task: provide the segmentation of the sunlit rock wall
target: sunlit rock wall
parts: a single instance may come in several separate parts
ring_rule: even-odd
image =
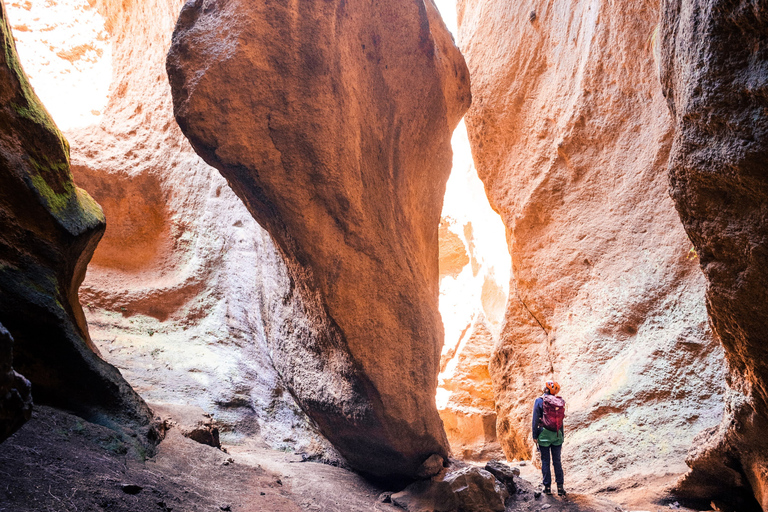
[[[132,386],[148,401],[193,404],[213,414],[222,425],[222,438],[229,443],[242,435],[259,435],[272,445],[328,455],[327,446],[292,400],[274,370],[265,341],[265,318],[272,315],[299,316],[291,302],[289,279],[268,235],[260,228],[217,171],[203,162],[194,152],[174,122],[164,59],[182,2],[175,0],[131,2],[53,0],[46,2],[13,2],[11,11],[12,25],[24,27],[18,34],[21,55],[32,76],[32,82],[71,141],[74,178],[102,204],[107,221],[107,229],[90,265],[80,295],[93,338],[106,359],[119,367]]]
[[[445,339],[441,359],[437,403],[454,456],[469,460],[484,460],[503,457],[496,433],[496,415],[491,378],[488,370],[489,360],[503,321],[509,286],[510,259],[506,243],[505,228],[499,216],[491,209],[483,186],[473,165],[465,126],[462,122],[453,134],[452,145],[454,153],[452,174],[447,184],[439,233],[440,247],[440,309],[445,331]]]
[[[768,383],[768,187],[768,5],[760,2],[726,2],[718,0],[664,0],[661,31],[663,87],[677,128],[668,167],[673,200],[700,259],[699,263],[708,281],[707,305],[714,330],[722,342],[728,364],[729,397],[723,423],[700,437],[691,452],[692,474],[680,488],[696,497],[751,488],[764,510],[768,508]]]
[[[168,60],[176,119],[198,152],[224,174],[255,218],[269,230],[286,261],[296,296],[302,301],[312,322],[304,324],[287,319],[280,336],[269,337],[274,362],[299,403],[355,468],[379,476],[416,476],[423,461],[432,454],[447,455],[447,443],[434,401],[443,330],[438,312],[438,227],[445,184],[451,167],[450,135],[470,101],[466,67],[432,2],[393,1],[379,3],[200,1],[188,2],[179,18]]]
[[[654,1],[620,2],[557,0],[550,3],[465,0],[459,3],[460,45],[470,68],[474,100],[466,121],[479,176],[485,184],[491,203],[506,224],[512,261],[512,281],[504,326],[491,359],[499,438],[508,459],[531,456],[530,419],[533,401],[548,378],[559,380],[567,403],[565,461],[569,485],[587,490],[666,486],[687,470],[684,460],[696,434],[719,423],[723,406],[724,368],[722,350],[709,329],[704,300],[705,284],[696,253],[686,235],[667,191],[666,163],[674,130],[658,80],[658,6]]]

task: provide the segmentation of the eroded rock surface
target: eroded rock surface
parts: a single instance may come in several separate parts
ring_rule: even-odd
[[[674,130],[657,77],[659,7],[653,2],[620,3],[562,0],[550,3],[464,0],[459,7],[460,43],[471,73],[474,101],[466,119],[478,172],[507,228],[513,274],[505,325],[491,359],[499,439],[509,460],[531,455],[530,418],[533,401],[547,378],[558,379],[568,404],[564,458],[569,486],[589,490],[668,485],[687,470],[683,461],[696,433],[717,424],[722,413],[724,370],[722,350],[709,329],[704,304],[705,283],[695,254],[667,193],[666,164]]]
[[[502,456],[496,433],[496,416],[492,382],[489,370],[489,361],[494,345],[494,338],[482,313],[469,328],[464,339],[458,342],[457,354],[450,358],[444,358],[446,366],[441,373],[440,388],[451,394],[445,405],[438,403],[439,410],[454,456],[466,460],[486,460]]]
[[[30,4],[13,0],[9,7],[14,25],[24,29],[17,42],[35,88],[43,93],[87,89],[97,96],[106,77],[111,94],[98,109],[75,94],[49,95],[54,117],[68,127],[65,132],[72,145],[73,175],[102,204],[108,226],[88,268],[80,293],[93,339],[106,359],[119,367],[130,384],[148,401],[197,406],[215,417],[223,441],[233,442],[252,435],[276,448],[295,450],[313,457],[339,459],[298,407],[273,368],[265,338],[270,318],[300,318],[301,310],[290,297],[290,280],[268,234],[256,222],[219,174],[195,153],[173,119],[171,94],[165,70],[165,57],[182,2],[178,0],[136,2],[69,0]]]
[[[662,2],[662,81],[676,127],[669,163],[671,194],[686,230],[698,254],[700,265],[708,281],[707,306],[714,331],[722,342],[729,369],[729,401],[722,424],[701,437],[691,453],[692,473],[682,487],[697,496],[751,487],[764,510],[768,510],[768,441],[765,434],[768,423],[768,204],[768,45],[768,6],[759,2],[727,2],[716,0],[669,0]]]
[[[19,62],[3,5],[0,9],[0,45],[3,49],[0,59],[0,146],[0,320],[15,339],[13,366],[33,383],[37,402],[52,403],[99,421],[118,421],[145,425],[149,420],[149,410],[116,369],[102,360],[91,342],[77,292],[86,270],[86,266],[104,230],[104,217],[98,204],[83,190],[74,186],[69,163],[69,146],[30,86]]]
[[[12,357],[13,339],[6,329],[0,323],[0,443],[12,434],[31,417],[32,409],[31,387],[29,381],[12,369]]]
[[[212,2],[194,1],[182,8],[167,61],[177,121],[199,154],[222,172],[254,217],[269,230],[286,262],[294,296],[305,307],[302,321],[288,317],[267,336],[275,365],[298,402],[355,468],[380,476],[415,475],[420,464],[432,454],[447,455],[447,442],[434,403],[442,330],[438,313],[438,226],[444,186],[451,166],[450,134],[470,101],[466,68],[432,2],[390,2],[378,4]]]

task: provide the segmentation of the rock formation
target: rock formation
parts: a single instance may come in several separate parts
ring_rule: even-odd
[[[29,85],[18,59],[3,5],[0,9],[0,43],[3,49],[0,59],[0,226],[0,320],[15,339],[13,366],[33,383],[35,400],[66,408],[97,421],[118,421],[136,424],[148,424],[149,410],[116,369],[102,360],[91,342],[77,293],[89,260],[104,230],[104,217],[98,204],[84,191],[74,186],[70,172],[68,144]]]
[[[681,488],[696,496],[727,493],[734,488],[751,488],[764,510],[768,510],[768,443],[765,434],[768,423],[768,262],[768,76],[768,6],[757,2],[725,2],[718,0],[666,0],[662,2],[661,44],[662,84],[677,128],[669,160],[671,194],[708,282],[707,306],[713,328],[723,345],[728,366],[729,395],[723,423],[700,437],[691,452],[692,473]]]
[[[658,4],[650,1],[620,3],[561,0],[550,3],[464,0],[459,7],[460,44],[470,69],[474,100],[466,121],[477,168],[492,204],[507,226],[513,273],[506,322],[491,359],[499,439],[509,460],[531,455],[530,418],[532,404],[547,377],[559,380],[568,404],[566,424],[567,449],[563,452],[569,484],[585,490],[621,489],[641,481],[648,487],[667,483],[688,470],[683,461],[696,433],[716,425],[722,412],[724,371],[722,350],[709,329],[704,304],[705,281],[698,268],[698,261],[667,193],[666,162],[674,130],[658,80]]]
[[[430,454],[447,455],[447,442],[434,403],[442,330],[438,313],[438,225],[444,187],[450,168],[450,134],[470,101],[465,64],[431,1],[377,4],[210,2],[194,1],[183,6],[167,61],[177,121],[199,154],[222,172],[254,217],[270,232],[287,264],[292,296],[304,307],[303,318],[273,322],[267,337],[274,364],[299,404],[353,467],[377,476],[414,476]]]
[[[440,293],[440,309],[445,332],[445,341],[441,358],[437,395],[438,408],[454,457],[469,460],[484,460],[503,457],[496,435],[496,415],[491,380],[488,371],[489,356],[501,330],[508,293],[510,261],[503,224],[498,214],[491,209],[482,183],[475,170],[464,123],[460,123],[451,139],[454,152],[453,168],[447,184],[439,233]]]
[[[494,346],[494,338],[483,316],[481,314],[468,329],[464,339],[459,341],[457,349],[458,354],[450,354],[450,359],[444,356],[445,366],[441,366],[440,389],[450,392],[450,399],[443,405],[438,400],[438,407],[454,456],[466,460],[488,460],[501,455],[501,448],[497,440],[496,429],[496,416],[492,382],[489,372],[489,358]]]
[[[30,384],[25,378],[12,369],[12,353],[13,339],[6,329],[0,323],[0,443],[12,434],[31,417],[32,407]]]
[[[273,368],[265,339],[271,317],[300,317],[299,307],[290,300],[290,279],[267,233],[261,229],[218,172],[197,156],[176,125],[164,60],[182,0],[136,2],[63,0],[32,4],[11,0],[9,7],[25,66],[57,122],[60,116],[72,148],[72,171],[78,184],[87,188],[104,209],[108,226],[95,252],[80,292],[93,340],[107,360],[119,367],[130,384],[149,402],[194,405],[215,416],[224,443],[255,435],[275,448],[296,450],[315,457],[338,458],[297,406]],[[84,85],[95,96],[103,89],[112,91],[109,96],[88,99],[68,93]],[[45,95],[57,89],[67,91],[63,96]]]

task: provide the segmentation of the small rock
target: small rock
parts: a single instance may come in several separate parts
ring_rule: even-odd
[[[534,22],[536,20],[537,16],[535,9],[529,12],[529,20],[530,22]]]
[[[527,465],[527,461],[521,461],[520,463],[519,461],[519,466],[525,466]]]
[[[382,492],[382,493],[378,495],[377,500],[378,502],[383,503],[390,503],[392,502],[391,498],[393,493],[389,491],[385,492]]]
[[[227,512],[231,512],[231,508],[230,505],[222,505],[218,508],[222,511]]]
[[[551,508],[551,505],[550,504],[546,504],[541,507],[543,509],[547,509]]]
[[[266,495],[266,493],[264,492],[260,492],[261,497],[262,496]]]
[[[671,504],[669,504],[669,508],[672,509],[680,509],[680,505],[679,502],[675,502]]]
[[[431,454],[422,464],[417,471],[417,476],[421,478],[428,478],[434,476],[438,474],[442,471],[444,463],[443,457],[437,454]]]
[[[225,466],[226,466],[234,463],[234,459],[230,457],[229,457],[221,464]]]
[[[143,487],[133,484],[122,484],[121,487],[122,491],[127,494],[131,495],[135,495],[142,491]]]
[[[458,507],[458,502],[449,484],[444,481],[421,480],[407,486],[403,491],[391,495],[391,503],[404,509],[409,512],[454,512]]]
[[[494,475],[506,488],[510,495],[517,494],[517,487],[514,481],[515,477],[520,475],[520,471],[519,468],[512,468],[500,461],[496,460],[491,460],[485,465],[485,470]]]
[[[541,497],[541,492],[537,491],[535,491],[534,494],[534,498],[538,499],[539,498]]]

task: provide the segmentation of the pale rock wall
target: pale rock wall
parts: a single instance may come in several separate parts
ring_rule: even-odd
[[[667,192],[665,168],[673,127],[657,77],[657,28],[659,9],[655,2],[555,1],[544,3],[465,0],[459,3],[460,44],[470,68],[474,100],[466,120],[477,168],[493,206],[506,224],[512,263],[511,289],[505,323],[491,360],[500,441],[508,459],[531,457],[530,418],[533,402],[548,378],[559,380],[567,403],[565,463],[568,484],[580,490],[623,489],[636,485],[665,487],[686,471],[685,455],[697,433],[718,423],[723,408],[724,368],[722,350],[709,329],[704,304],[705,281]]]
[[[196,405],[213,415],[220,424],[224,442],[236,442],[242,435],[258,435],[273,447],[290,448],[326,457],[336,456],[297,406],[274,370],[265,338],[271,315],[299,316],[290,301],[288,277],[268,234],[260,228],[217,171],[203,162],[192,150],[173,119],[170,89],[165,71],[165,56],[182,1],[174,0],[130,2],[54,0],[45,4],[17,2],[13,23],[29,26],[19,43],[33,73],[33,85],[44,92],[54,114],[60,116],[71,141],[73,171],[78,184],[90,190],[103,207],[108,227],[95,253],[80,293],[94,341],[106,359],[119,367],[132,386],[148,401]],[[87,83],[86,95],[73,96],[67,91]],[[82,45],[99,50],[72,59]],[[100,101],[106,105],[100,111],[91,112]],[[102,81],[107,83],[109,94],[105,95]]]

